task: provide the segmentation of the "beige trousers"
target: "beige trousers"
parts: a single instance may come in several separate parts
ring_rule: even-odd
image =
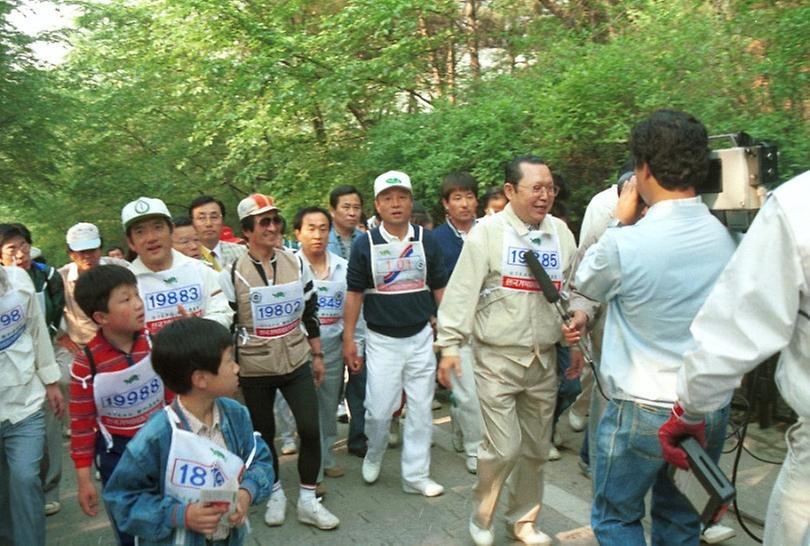
[[[508,480],[509,497],[506,516],[507,526],[535,522],[540,509],[543,487],[542,467],[546,460],[550,446],[551,428],[558,387],[556,356],[554,350],[550,351],[545,368],[536,358],[528,368],[500,356],[498,349],[475,343],[475,376],[484,426],[483,440],[478,451],[478,481],[474,489],[475,505],[473,516],[477,525],[486,529],[491,526],[503,485]]]

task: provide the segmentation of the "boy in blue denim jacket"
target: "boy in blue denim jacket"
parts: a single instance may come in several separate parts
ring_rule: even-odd
[[[168,388],[178,394],[175,401],[149,420],[130,443],[104,490],[103,496],[117,525],[125,532],[138,537],[140,544],[243,545],[249,505],[263,502],[269,497],[274,479],[270,452],[266,444],[254,430],[247,409],[227,396],[233,395],[238,385],[238,366],[233,359],[231,336],[223,326],[207,319],[187,318],[167,325],[154,337],[152,355],[153,367]]]

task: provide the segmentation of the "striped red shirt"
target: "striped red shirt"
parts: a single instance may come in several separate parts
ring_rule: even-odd
[[[71,420],[71,456],[77,469],[91,466],[95,453],[96,434],[98,433],[96,404],[94,398],[93,373],[84,350],[76,354],[71,371],[70,396],[69,408]],[[150,344],[147,338],[145,329],[134,334],[134,343],[130,353],[126,353],[114,346],[105,338],[100,328],[87,346],[93,358],[96,374],[120,371],[138,362],[150,354]],[[120,428],[104,420],[104,425],[112,435],[131,437],[138,431],[130,428]],[[175,396],[166,389],[165,397],[167,404]]]

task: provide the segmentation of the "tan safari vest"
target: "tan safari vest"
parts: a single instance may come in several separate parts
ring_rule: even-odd
[[[250,377],[288,374],[310,360],[310,347],[303,329],[299,327],[280,338],[268,339],[253,335],[253,320],[249,295],[250,287],[261,287],[266,285],[248,254],[242,256],[235,262],[233,280],[237,304],[237,336],[236,340],[241,376]],[[275,249],[276,261],[275,278],[267,277],[270,284],[283,284],[300,280],[301,276],[299,261],[293,254],[285,250]]]

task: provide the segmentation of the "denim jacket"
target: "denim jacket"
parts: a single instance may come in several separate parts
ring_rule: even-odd
[[[175,541],[174,529],[184,527],[187,504],[166,496],[163,492],[167,461],[171,445],[172,429],[164,411],[154,414],[128,445],[112,476],[103,491],[103,497],[113,518],[122,531],[138,537],[140,545],[173,545]],[[253,426],[246,407],[229,398],[219,398],[216,402],[219,408],[222,432],[229,450],[246,461],[254,445]],[[263,502],[269,497],[275,477],[269,450],[263,438],[257,438],[257,451],[250,468],[245,471],[240,486],[250,492],[253,505]],[[232,529],[226,543],[230,545],[242,545],[246,537],[246,525]],[[185,546],[203,546],[206,541],[204,535],[189,531],[186,535]]]

